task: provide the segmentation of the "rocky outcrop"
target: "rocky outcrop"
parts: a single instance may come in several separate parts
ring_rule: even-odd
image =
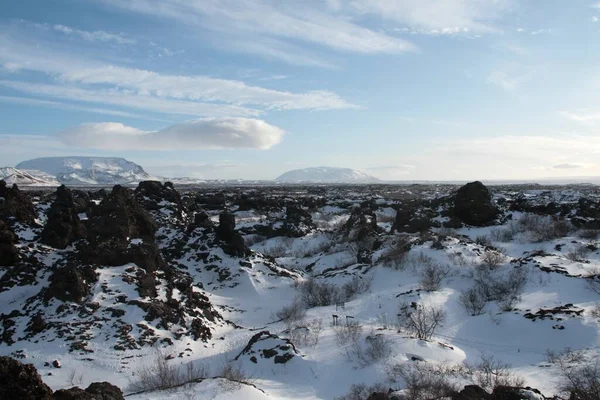
[[[29,400],[125,400],[122,391],[117,387],[107,382],[91,383],[85,391],[77,387],[60,390],[54,392],[43,382],[35,367],[31,364],[24,364],[17,360],[7,357],[0,357],[0,399]]]
[[[31,225],[35,223],[36,214],[35,209],[31,200],[26,194],[19,190],[16,184],[14,184],[9,188],[4,180],[0,180],[0,219],[5,220],[15,220],[24,224]]]
[[[52,400],[52,390],[42,380],[35,367],[31,364],[24,364],[17,360],[4,356],[0,358],[0,398],[4,399],[35,400]]]
[[[272,334],[268,331],[261,331],[253,336],[245,347],[235,359],[236,360],[246,356],[252,362],[256,364],[263,360],[271,360],[275,364],[285,364],[296,356],[297,351],[293,343],[288,339],[283,339],[276,335]]]
[[[45,301],[49,301],[52,297],[62,301],[66,301],[80,303],[88,296],[90,292],[91,284],[97,281],[97,275],[93,268],[89,266],[81,267],[77,267],[72,265],[56,269],[50,278],[50,283],[44,294]]]
[[[17,247],[14,245],[18,242],[18,238],[7,224],[0,220],[0,266],[8,266],[15,265],[19,260],[19,253]]]
[[[163,215],[172,213],[177,221],[184,222],[187,211],[183,203],[180,195],[171,182],[166,182],[162,184],[158,181],[144,181],[139,183],[138,187],[134,191],[135,198],[142,206],[146,211],[158,211],[162,209],[167,209],[170,213],[163,213]]]
[[[63,185],[56,190],[56,198],[48,213],[48,220],[41,234],[41,242],[52,247],[63,249],[76,240],[84,237],[84,227],[78,216],[77,207],[74,201],[71,191]]]
[[[242,257],[249,254],[249,250],[242,236],[235,229],[236,224],[234,215],[226,210],[219,215],[219,224],[216,230],[219,239],[224,242],[223,249],[226,253],[233,256]]]
[[[498,209],[491,203],[491,194],[487,187],[478,181],[474,181],[463,186],[457,191],[455,198],[454,207],[455,216],[468,225],[477,226],[486,226],[491,224],[499,214]]]
[[[154,236],[157,229],[154,219],[137,203],[129,190],[117,185],[107,197],[96,207],[92,209],[88,222],[87,245],[82,246],[80,253],[82,263],[114,266],[123,265],[127,263],[134,263],[143,268],[148,272],[152,272],[164,266],[164,262],[156,245]]]

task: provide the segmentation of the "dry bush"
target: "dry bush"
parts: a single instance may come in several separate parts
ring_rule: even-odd
[[[482,314],[487,303],[487,299],[481,288],[476,286],[465,291],[461,293],[459,300],[464,309],[471,315],[480,315]]]
[[[191,362],[187,364],[185,370],[180,369],[179,366],[169,363],[164,351],[156,347],[152,359],[149,363],[145,363],[136,370],[128,388],[131,392],[135,393],[159,390],[164,390],[176,388],[190,382],[198,381],[206,378],[209,374],[208,370],[204,365],[197,367]]]
[[[404,398],[407,400],[427,400],[443,398],[451,395],[459,390],[458,386],[452,383],[449,378],[452,374],[445,370],[443,367],[423,362],[415,362],[410,364],[394,365],[386,367],[386,371],[389,381],[396,382],[401,378],[405,386]]]
[[[464,267],[469,266],[473,266],[474,264],[473,260],[471,260],[464,256],[462,253],[458,252],[453,252],[455,253],[449,253],[448,256],[449,259],[452,264],[455,265]]]
[[[390,340],[382,334],[375,334],[373,329],[370,334],[366,337],[365,342],[366,343],[364,348],[359,341],[352,342],[348,350],[348,357],[355,360],[363,367],[365,367],[379,361],[387,359],[391,354],[392,348]]]
[[[226,391],[232,391],[236,390],[240,388],[241,384],[251,384],[251,377],[245,374],[241,366],[232,362],[227,360],[222,366],[218,372],[216,377],[222,378],[226,380],[223,384],[224,385],[223,389]]]
[[[397,237],[392,243],[388,249],[381,255],[380,259],[384,264],[389,266],[397,270],[403,269],[405,266],[406,259],[411,246],[410,242],[408,237]]]
[[[487,250],[482,254],[481,259],[482,265],[488,268],[494,269],[495,268],[502,264],[506,261],[506,256],[498,251],[492,250]]]
[[[517,223],[512,221],[506,225],[507,226],[495,228],[490,231],[490,236],[493,241],[506,243],[512,241],[517,233],[519,233],[519,227]]]
[[[418,338],[424,340],[429,340],[434,335],[435,331],[438,327],[442,326],[446,318],[446,313],[441,307],[418,305],[414,308],[410,308],[406,306],[401,305],[398,313],[399,325],[413,334]]]
[[[298,284],[299,296],[301,302],[308,308],[327,306],[333,304],[340,299],[341,293],[339,289],[334,285],[326,283],[320,283],[312,276],[308,279]]]
[[[600,321],[600,303],[596,303],[589,311],[590,315],[595,319],[598,321]]]
[[[597,241],[600,237],[600,230],[598,229],[583,229],[579,231],[578,231],[577,235],[579,238],[588,240],[592,242],[593,242]]]
[[[587,260],[587,257],[590,251],[586,246],[582,245],[578,245],[569,249],[569,250],[566,254],[565,252],[565,257],[569,260],[575,262],[583,262]]]
[[[357,295],[365,293],[369,291],[371,287],[373,276],[359,276],[355,275],[348,281],[341,288],[344,300],[346,301],[351,299]]]
[[[458,235],[457,231],[451,228],[443,227],[442,227],[437,232],[440,237],[455,237]]]
[[[513,387],[521,387],[525,384],[522,378],[514,376],[510,371],[511,366],[498,360],[492,355],[481,354],[479,362],[473,366],[468,366],[471,372],[473,382],[488,391],[492,392],[495,388],[504,386]]]
[[[303,320],[306,314],[306,309],[303,303],[297,298],[289,305],[284,307],[278,311],[273,314],[272,320],[277,321],[285,321],[283,322],[292,321],[296,321]]]
[[[358,342],[362,334],[362,325],[356,322],[350,322],[345,325],[339,325],[334,327],[335,338],[336,342],[340,347],[349,343],[354,343]]]
[[[485,235],[480,235],[475,238],[475,243],[481,246],[486,247],[490,247],[492,246],[492,242],[489,236]]]
[[[302,347],[304,346],[315,347],[318,345],[323,326],[322,319],[314,319],[307,323],[300,321],[290,322],[286,324],[286,330],[289,334],[289,339],[295,344]]]
[[[590,360],[586,359],[586,354],[582,352],[569,352],[561,354],[552,358],[553,363],[558,366],[560,373],[559,389],[563,394],[571,399],[578,400],[596,400],[600,399],[600,360],[597,356]]]
[[[421,270],[421,276],[420,285],[423,290],[430,291],[436,291],[440,289],[442,280],[448,275],[450,271],[450,267],[436,262],[429,262],[424,264]]]
[[[549,216],[542,216],[528,213],[523,215],[518,222],[521,232],[527,233],[531,241],[536,242],[542,242],[564,237],[568,235],[573,229],[573,228],[569,221]]]
[[[361,384],[353,384],[350,389],[348,393],[342,396],[335,398],[335,400],[367,400],[372,393],[383,393],[387,394],[390,388],[380,383],[371,385]]]
[[[598,294],[600,294],[600,269],[598,268],[592,268],[588,274],[587,278],[586,276],[586,281],[588,289]]]
[[[516,301],[518,301],[526,283],[527,283],[528,275],[526,268],[512,268],[506,277],[494,277],[489,270],[482,269],[478,269],[475,278],[475,289],[478,290],[487,301],[498,301],[502,309],[507,310],[511,309]]]

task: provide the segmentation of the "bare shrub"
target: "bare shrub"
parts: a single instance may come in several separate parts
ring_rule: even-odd
[[[564,237],[568,235],[573,229],[573,228],[569,221],[549,216],[542,216],[528,213],[523,215],[519,220],[520,231],[528,234],[530,240],[534,242],[542,242]]]
[[[449,259],[452,264],[465,267],[468,266],[472,266],[473,264],[472,260],[470,260],[461,253],[459,252],[455,252],[453,253],[449,253],[448,256]]]
[[[598,229],[583,229],[579,231],[578,231],[577,235],[579,238],[588,240],[594,242],[592,241],[597,241],[600,237],[600,230]]]
[[[334,330],[336,343],[340,346],[345,345],[349,343],[354,343],[358,342],[362,334],[362,325],[356,322],[351,322],[345,325],[334,326]]]
[[[600,294],[600,269],[596,268],[592,268],[586,278],[587,285],[588,289],[598,294]]]
[[[565,257],[569,260],[575,262],[583,262],[587,260],[587,257],[590,251],[586,246],[582,245],[578,245],[569,249],[569,250],[566,254],[565,252]]]
[[[409,239],[406,237],[402,236],[395,239],[390,246],[382,255],[380,259],[387,265],[397,270],[403,269],[405,265],[407,255],[410,249],[411,245]]]
[[[492,246],[492,242],[489,236],[485,235],[480,235],[475,238],[475,243],[481,246],[486,247],[490,247]]]
[[[506,261],[506,256],[499,252],[494,250],[486,250],[481,257],[481,261],[484,266],[492,269],[497,267]]]
[[[390,381],[394,382],[401,378],[405,385],[404,398],[408,400],[426,400],[442,398],[451,395],[459,390],[457,386],[451,382],[449,378],[450,374],[446,373],[438,367],[424,362],[415,362],[410,364],[396,365],[389,367],[386,372]]]
[[[515,376],[510,371],[510,364],[503,363],[491,355],[481,354],[480,356],[480,360],[476,365],[469,367],[472,371],[472,378],[475,384],[476,384],[488,391],[493,391],[495,388],[503,386],[514,387],[522,387],[524,383],[523,379]]]
[[[596,303],[589,311],[590,315],[595,319],[598,321],[600,321],[600,303]]]
[[[434,334],[436,329],[442,325],[445,321],[446,315],[444,311],[441,307],[418,305],[414,308],[410,308],[407,306],[401,306],[398,315],[400,326],[406,329],[420,339],[425,340],[429,340]]]
[[[519,229],[517,223],[513,221],[506,225],[507,226],[495,228],[490,231],[490,236],[493,241],[506,243],[512,241],[517,233],[519,233]]]
[[[480,315],[482,314],[487,303],[487,299],[485,294],[480,287],[476,286],[461,293],[459,300],[461,304],[467,312],[471,315]]]
[[[560,390],[571,399],[582,400],[596,400],[600,398],[600,360],[596,358],[590,362],[578,363],[571,363],[563,359],[559,360],[558,367],[559,365],[561,380],[559,386]]]
[[[349,359],[354,359],[363,367],[365,367],[381,360],[387,359],[391,354],[391,341],[382,334],[377,334],[372,330],[365,340],[365,346],[363,347],[360,341],[353,342],[347,351]]]
[[[451,228],[443,227],[438,230],[438,235],[441,237],[454,237],[458,235],[457,231]]]
[[[340,290],[334,285],[326,283],[320,283],[312,276],[305,281],[299,283],[298,287],[300,300],[306,307],[310,308],[330,305],[335,303],[340,297]]]
[[[287,326],[286,330],[289,334],[289,339],[295,344],[302,347],[302,346],[317,347],[323,327],[322,319],[318,318],[306,323],[302,321],[291,322],[285,326]]]
[[[197,367],[191,362],[186,365],[186,369],[183,370],[169,362],[163,350],[155,348],[154,355],[151,361],[143,364],[134,372],[134,377],[130,383],[129,390],[135,393],[158,390],[163,390],[172,389],[183,385],[189,382],[197,381],[208,377],[208,369],[203,366]]]
[[[241,366],[231,361],[227,360],[222,366],[218,372],[216,377],[222,378],[226,381],[222,383],[225,391],[230,391],[237,390],[243,384],[249,384],[251,380],[250,376],[245,374]]]
[[[290,305],[284,307],[278,311],[274,313],[273,320],[282,321],[294,321],[303,320],[306,314],[306,309],[303,303],[298,299],[294,299]]]
[[[349,300],[357,295],[365,293],[370,290],[373,277],[372,275],[368,276],[359,276],[355,275],[348,281],[343,285],[341,290],[343,294],[344,300]]]
[[[436,262],[427,262],[423,267],[421,271],[421,276],[420,285],[423,290],[430,291],[436,291],[440,289],[442,280],[448,275],[450,271],[450,267],[446,265],[442,265]]]
[[[506,277],[494,277],[489,270],[479,269],[475,277],[475,287],[484,297],[488,301],[497,301],[501,303],[501,307],[506,310],[511,309],[514,304],[520,297],[528,278],[528,274],[526,268],[512,268]]]
[[[348,393],[342,396],[336,398],[336,400],[367,400],[372,393],[382,393],[387,394],[390,388],[380,383],[371,385],[361,384],[353,384],[350,389]]]

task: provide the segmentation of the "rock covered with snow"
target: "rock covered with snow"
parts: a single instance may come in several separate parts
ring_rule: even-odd
[[[284,339],[267,331],[261,331],[253,336],[243,350],[236,356],[235,360],[239,360],[244,357],[254,364],[266,362],[271,362],[275,364],[285,364],[297,355],[297,350],[293,343],[288,339]]]

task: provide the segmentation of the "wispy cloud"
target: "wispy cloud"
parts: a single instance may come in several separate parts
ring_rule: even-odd
[[[123,111],[107,109],[103,108],[89,107],[72,104],[63,103],[49,100],[11,96],[0,96],[0,102],[15,104],[19,104],[54,108],[68,110],[73,110],[100,114],[142,119],[158,121],[166,121],[163,119],[155,118],[146,115],[131,113]]]
[[[502,16],[511,10],[516,4],[511,0],[482,1],[476,0],[447,0],[443,1],[435,0],[354,0],[347,3],[349,8],[359,13],[375,15],[383,19],[394,21],[403,25],[409,32],[433,35],[452,35],[470,33],[490,33],[499,31],[493,24]]]
[[[582,164],[574,163],[563,163],[554,165],[553,166],[552,168],[557,169],[578,169],[583,167],[583,165]]]
[[[285,132],[279,128],[257,119],[237,118],[207,118],[173,125],[157,131],[146,132],[118,123],[87,123],[58,133],[57,136],[65,145],[83,148],[90,148],[108,150],[162,150],[217,149],[268,149],[281,142]]]
[[[198,116],[220,116],[229,115],[248,116],[257,115],[267,110],[320,110],[350,108],[355,107],[331,91],[313,90],[301,93],[275,90],[247,84],[239,80],[221,79],[200,75],[169,75],[147,70],[113,65],[91,60],[48,48],[41,48],[24,41],[0,33],[0,65],[8,66],[13,70],[24,70],[44,73],[58,81],[61,85],[55,85],[9,81],[1,81],[1,85],[28,93],[67,99],[104,103],[175,114],[192,114]]]
[[[117,34],[104,31],[101,30],[91,31],[82,30],[59,24],[51,26],[53,30],[64,34],[70,36],[75,36],[79,37],[84,40],[88,41],[92,41],[113,42],[120,44],[135,44],[136,40],[127,37],[121,33]]]
[[[282,2],[274,3],[262,0],[211,0],[193,1],[171,0],[137,0],[129,3],[117,0],[102,0],[106,4],[133,12],[149,15],[158,18],[169,18],[185,24],[189,27],[209,32],[217,36],[235,37],[248,44],[253,44],[248,48],[239,45],[238,51],[254,52],[261,55],[279,59],[285,62],[297,63],[298,59],[293,57],[293,53],[282,46],[272,47],[273,41],[286,41],[288,45],[295,41],[316,45],[338,51],[366,54],[397,54],[414,50],[415,46],[406,40],[361,26],[350,18],[332,13],[330,8],[309,2]]]
[[[600,111],[586,110],[582,110],[573,112],[569,111],[564,111],[559,114],[573,121],[581,123],[592,123],[596,121],[600,121]]]

